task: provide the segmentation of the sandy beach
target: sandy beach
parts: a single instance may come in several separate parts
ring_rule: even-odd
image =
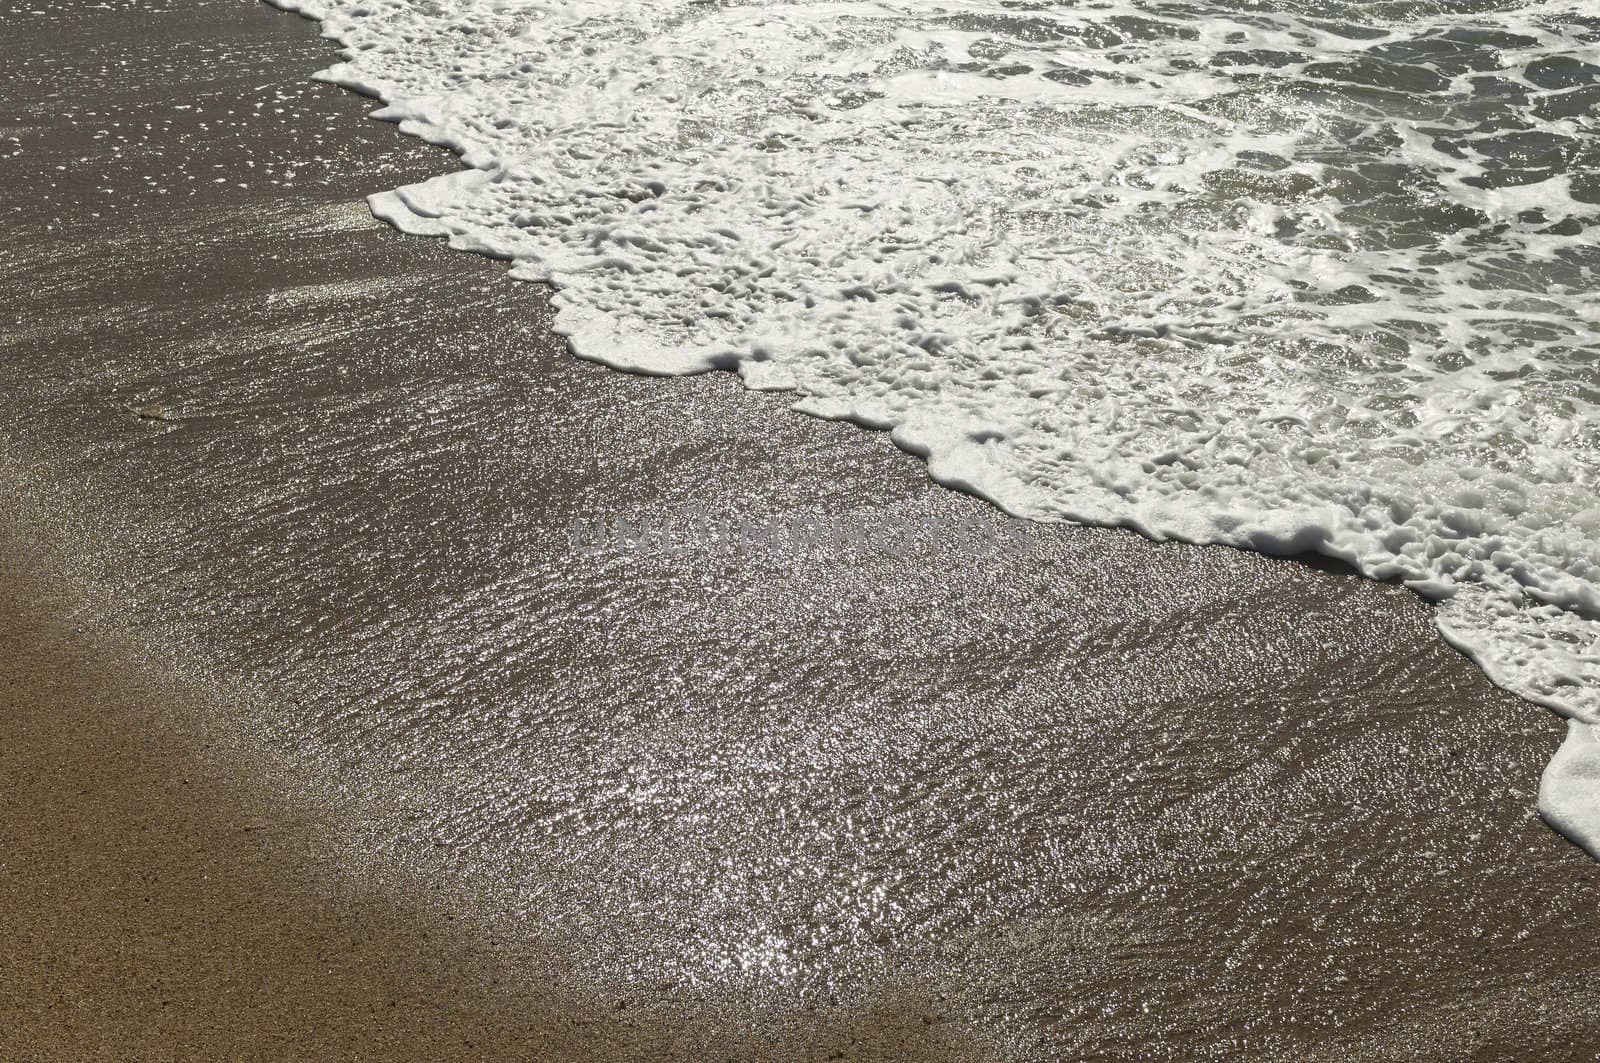
[[[1125,531],[1025,524],[937,485],[884,435],[790,412],[791,395],[747,391],[727,373],[670,379],[626,375],[573,358],[552,332],[548,291],[506,278],[503,265],[399,234],[371,218],[362,197],[456,168],[455,158],[363,117],[374,103],[309,78],[334,59],[315,24],[246,0],[8,5],[0,127],[8,225],[0,253],[0,441],[0,883],[0,1056],[9,1059],[1597,1059],[1600,869],[1537,819],[1534,791],[1564,725],[1491,684],[1439,638],[1416,595],[1319,564],[1145,540]],[[666,528],[835,520],[857,528],[937,529],[906,550],[866,537],[805,552],[696,541],[688,549],[574,548],[573,521],[620,518]]]

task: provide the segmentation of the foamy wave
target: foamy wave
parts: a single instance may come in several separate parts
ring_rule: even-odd
[[[1572,737],[1546,777],[1541,806],[1553,824],[1600,853],[1600,804],[1573,765],[1593,761],[1600,707],[1600,305],[1590,297],[1598,278],[1600,21],[1575,3],[1103,4],[1025,7],[996,1],[535,3],[528,0],[272,0],[317,18],[348,51],[324,77],[382,98],[403,130],[458,150],[472,169],[373,197],[374,212],[403,229],[513,261],[514,276],[557,284],[558,326],[579,354],[633,371],[676,373],[732,367],[753,387],[797,389],[801,411],[892,429],[897,443],[927,457],[932,475],[1029,518],[1132,526],[1147,535],[1286,553],[1317,550],[1440,601],[1440,629],[1502,685],[1573,718]]]

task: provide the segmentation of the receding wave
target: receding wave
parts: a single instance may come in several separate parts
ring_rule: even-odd
[[[1552,823],[1600,855],[1600,478],[1600,16],[1580,2],[1001,2],[531,2],[527,0],[272,0],[317,18],[348,51],[324,77],[380,97],[404,130],[459,150],[470,169],[372,198],[375,212],[407,231],[448,236],[455,247],[511,259],[515,276],[556,284],[560,328],[579,354],[629,370],[668,373],[732,367],[753,387],[796,390],[803,411],[887,428],[939,478],[1029,518],[1131,526],[1149,536],[1338,557],[1371,577],[1401,580],[1438,604],[1439,628],[1504,686],[1573,718],[1569,741],[1546,775],[1540,806]]]

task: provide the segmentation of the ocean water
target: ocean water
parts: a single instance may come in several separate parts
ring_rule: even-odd
[[[1288,554],[1317,551],[1436,601],[1439,630],[1505,687],[1570,717],[1569,738],[1545,775],[1539,807],[1555,827],[1600,856],[1600,249],[1600,16],[1587,2],[1134,2],[532,2],[528,0],[271,0],[317,19],[346,52],[323,77],[383,99],[382,118],[461,153],[466,170],[372,197],[373,211],[408,232],[448,236],[453,246],[511,260],[515,276],[557,285],[558,325],[578,354],[628,370],[668,374],[732,368],[752,387],[795,391],[797,410],[889,429],[939,479],[1030,519],[1128,526],[1146,535]]]

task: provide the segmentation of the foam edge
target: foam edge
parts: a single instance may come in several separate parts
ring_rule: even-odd
[[[1538,812],[1550,827],[1596,859],[1600,861],[1600,738],[1591,724],[1574,719],[1568,721],[1567,737],[1547,766],[1541,778],[1538,799]]]

